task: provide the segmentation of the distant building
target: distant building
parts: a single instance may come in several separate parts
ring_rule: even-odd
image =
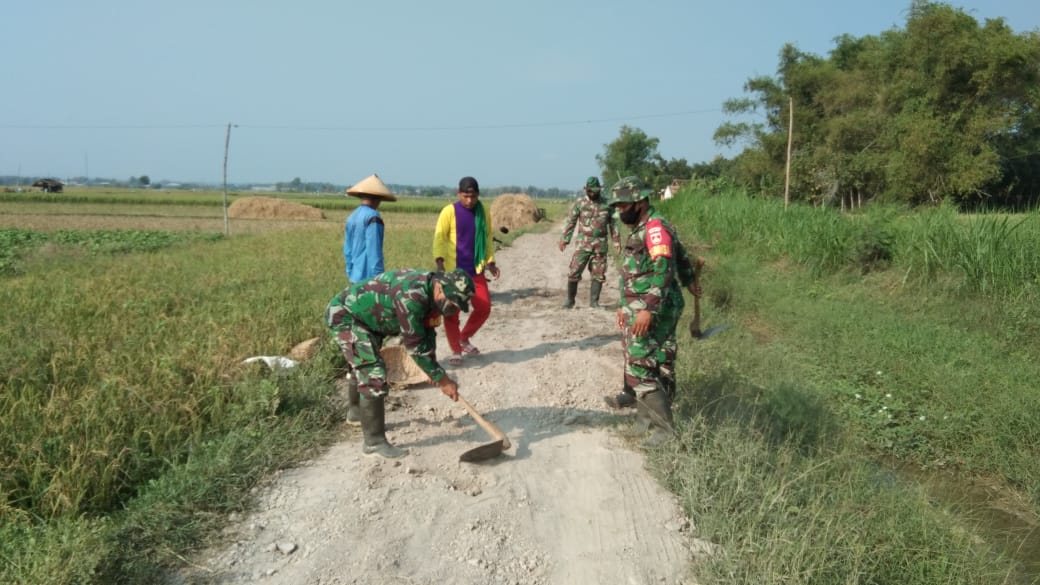
[[[673,197],[686,185],[690,182],[690,179],[674,179],[664,190],[661,197],[663,201]]]
[[[277,190],[275,186],[271,185],[266,186],[252,186],[251,189],[252,191],[261,192],[274,192]]]
[[[42,179],[38,180],[30,186],[41,189],[45,192],[52,193],[62,193],[64,185],[61,181],[55,179],[51,179]]]

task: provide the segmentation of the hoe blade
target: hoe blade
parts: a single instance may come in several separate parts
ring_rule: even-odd
[[[459,462],[479,462],[494,458],[501,454],[504,450],[504,440],[499,440],[469,450],[460,455]]]

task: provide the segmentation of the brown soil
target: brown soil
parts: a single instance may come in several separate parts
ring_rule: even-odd
[[[232,218],[247,219],[292,219],[315,220],[324,219],[324,213],[319,209],[306,205],[268,197],[258,197],[252,196],[235,200],[228,208],[228,216]]]

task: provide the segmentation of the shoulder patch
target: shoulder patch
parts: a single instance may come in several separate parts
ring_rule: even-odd
[[[646,247],[652,260],[664,256],[662,257],[672,258],[672,239],[670,234],[659,219],[654,218],[647,223],[646,232]]]

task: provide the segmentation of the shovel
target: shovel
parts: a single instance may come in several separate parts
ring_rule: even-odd
[[[694,339],[701,340],[707,339],[717,334],[730,328],[730,324],[722,324],[713,326],[703,330],[700,327],[700,305],[698,297],[694,297],[694,316],[689,325],[689,330],[690,334]]]
[[[511,447],[511,443],[502,430],[492,423],[484,419],[460,394],[458,399],[466,409],[471,417],[486,431],[494,437],[495,441],[469,450],[460,455],[459,462],[477,462],[492,459]]]

